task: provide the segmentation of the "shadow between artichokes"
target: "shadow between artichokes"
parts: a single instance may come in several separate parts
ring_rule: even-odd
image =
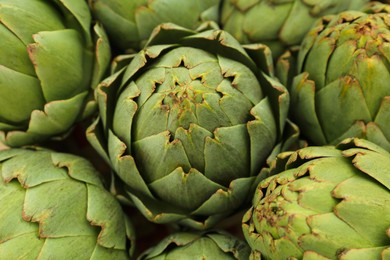
[[[269,169],[271,177],[261,181],[256,190],[251,209],[244,215],[242,227],[246,239],[252,249],[251,259],[390,259],[390,155],[386,150],[367,140],[354,138],[345,140],[336,146],[311,146],[293,152],[281,153],[278,157],[273,167]]]
[[[1,151],[0,152],[0,255],[2,259],[130,259],[134,249],[134,231],[130,221],[122,210],[121,206],[114,196],[107,191],[102,184],[100,175],[86,159],[74,155],[37,149],[20,149],[15,148]]]
[[[207,229],[246,203],[261,168],[281,137],[286,120],[289,98],[287,91],[279,82],[272,78],[272,59],[268,48],[263,45],[250,45],[242,47],[231,35],[218,29],[205,26],[196,31],[189,30],[173,24],[162,24],[155,29],[145,49],[136,54],[119,58],[116,67],[118,71],[101,83],[95,92],[99,106],[100,116],[86,133],[91,144],[111,165],[122,182],[121,188],[125,194],[148,219],[157,223],[176,223],[198,229]]]
[[[89,114],[96,109],[96,105],[91,99],[92,90],[101,80],[109,64],[111,53],[105,33],[98,23],[92,28],[91,15],[86,2],[77,0],[24,1],[16,0],[0,0],[0,107],[0,141],[9,146],[16,147],[32,144],[63,135],[71,129],[75,122]]]

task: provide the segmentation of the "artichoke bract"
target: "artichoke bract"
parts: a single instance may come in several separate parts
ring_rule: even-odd
[[[0,108],[0,141],[12,147],[38,143],[51,137],[63,135],[68,132],[77,120],[91,113],[94,108],[93,102],[89,102],[88,96],[92,91],[92,87],[100,81],[110,61],[110,49],[104,32],[99,25],[95,25],[92,34],[91,29],[91,15],[87,4],[78,0],[50,1],[28,0],[0,0]]]
[[[189,1],[177,0],[156,0],[152,1],[146,0],[89,0],[89,4],[92,12],[96,19],[100,21],[104,26],[112,44],[122,51],[127,50],[140,50],[144,45],[155,27],[162,23],[174,23],[190,29],[196,29],[202,22],[211,20],[217,22],[219,0],[193,0]]]
[[[389,69],[390,45],[389,41],[390,35],[389,25],[390,21],[388,13],[382,13],[375,9],[371,14],[355,11],[344,12],[337,15],[324,17],[313,27],[304,40],[298,55],[298,75],[293,79],[291,89],[291,110],[292,120],[297,123],[301,130],[303,136],[316,145],[335,144],[348,137],[358,137],[365,138],[390,150],[390,74]]]
[[[271,49],[275,59],[291,46],[299,45],[308,31],[319,17],[329,14],[335,14],[345,10],[358,9],[370,0],[271,0],[222,0],[222,8],[220,14],[220,21],[222,28],[230,33],[242,43],[262,43],[268,45]]]
[[[142,253],[137,259],[139,260],[166,259],[239,259],[241,260],[248,259],[251,251],[247,243],[226,232],[215,230],[217,231],[199,232],[178,232],[170,235],[165,238],[156,245]]]
[[[390,14],[390,5],[380,2],[376,1],[372,1],[363,6],[360,10],[361,11],[362,11],[365,13],[386,13]]]
[[[124,184],[123,188],[130,199],[150,221],[161,223],[177,223],[199,229],[208,228],[244,204],[257,175],[280,138],[285,124],[289,102],[289,97],[285,87],[272,78],[272,59],[268,48],[263,45],[241,46],[230,34],[215,28],[197,32],[172,24],[164,24],[156,28],[145,50],[119,60],[117,67],[118,71],[101,83],[94,92],[99,105],[100,117],[87,131],[87,138],[95,149],[109,162]]]
[[[0,152],[0,256],[5,259],[129,259],[134,249],[134,231],[131,223],[122,210],[121,206],[114,196],[105,189],[101,181],[99,174],[86,159],[74,155],[43,150],[37,150],[15,148],[1,151]]]
[[[271,176],[259,183],[253,199],[253,206],[243,217],[243,231],[246,239],[252,249],[252,258],[280,259],[390,259],[390,153],[375,144],[363,139],[354,138],[345,140],[336,146],[307,147],[293,152],[281,153],[270,170]]]

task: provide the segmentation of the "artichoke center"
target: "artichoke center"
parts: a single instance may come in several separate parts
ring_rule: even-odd
[[[249,112],[253,105],[247,95],[234,86],[235,75],[226,75],[226,70],[218,57],[205,51],[189,47],[181,47],[170,50],[157,60],[141,77],[136,80],[136,84],[141,91],[146,93],[138,99],[139,109],[135,117],[134,140],[139,140],[168,130],[172,139],[175,139],[175,133],[179,128],[188,130],[193,124],[198,126],[212,134],[217,128],[246,123],[250,118]],[[242,64],[237,64],[237,71],[244,70]],[[230,107],[234,106],[234,110]]]
[[[202,92],[195,89],[197,85],[201,83],[196,81],[193,85],[191,81],[191,83],[175,84],[172,89],[165,92],[165,98],[163,99],[162,106],[169,110],[170,109],[175,109],[179,110],[179,115],[181,115],[183,111],[189,110],[193,110],[195,105],[202,103],[203,99],[202,96]]]

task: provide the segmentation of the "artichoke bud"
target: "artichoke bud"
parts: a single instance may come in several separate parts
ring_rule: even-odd
[[[8,259],[35,259],[39,258],[48,259],[62,259],[66,258],[75,259],[128,259],[132,256],[134,249],[134,233],[132,224],[123,211],[118,201],[103,185],[100,175],[88,161],[75,155],[54,152],[37,148],[21,149],[14,148],[0,151],[0,203],[1,207],[0,216],[0,246],[1,258]]]
[[[293,109],[292,117],[301,129],[303,135],[315,144],[334,144],[347,137],[355,136],[368,139],[390,149],[389,114],[389,103],[390,89],[389,85],[390,75],[388,68],[389,57],[388,50],[388,40],[390,33],[388,25],[388,13],[376,11],[370,12],[366,9],[368,13],[356,11],[343,12],[337,15],[324,17],[314,26],[303,41],[298,57],[298,74],[292,82],[291,92]]]
[[[278,157],[273,167],[269,169],[271,176],[261,181],[256,190],[251,209],[243,217],[243,230],[245,237],[251,248],[253,257],[260,255],[265,259],[304,259],[313,257],[309,259],[358,259],[362,256],[366,259],[387,259],[390,255],[389,219],[390,209],[388,203],[390,196],[389,168],[390,162],[390,154],[382,148],[366,140],[354,138],[344,140],[336,146],[310,146]]]
[[[155,29],[144,50],[128,58],[129,63],[97,88],[96,92],[100,105],[100,118],[96,124],[102,123],[102,127],[91,126],[88,132],[91,143],[112,165],[129,190],[129,199],[134,201],[144,214],[151,220],[169,223],[178,218],[182,224],[202,229],[212,225],[217,218],[232,211],[226,207],[239,208],[247,196],[252,184],[277,142],[281,138],[287,111],[288,93],[280,83],[257,69],[269,61],[263,53],[264,46],[253,47],[248,53],[231,35],[218,29],[210,29],[199,32],[186,29],[173,24],[163,24]],[[140,200],[143,195],[150,199],[144,206]],[[217,206],[211,208],[208,204],[215,200]],[[195,216],[202,216],[203,221],[197,221]],[[99,133],[99,129],[105,129],[105,133]],[[101,145],[108,142],[107,148]],[[238,197],[243,199],[240,203]]]

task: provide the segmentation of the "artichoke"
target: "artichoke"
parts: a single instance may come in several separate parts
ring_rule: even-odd
[[[329,14],[335,14],[345,10],[358,9],[370,0],[249,0],[222,0],[222,7],[220,15],[220,21],[222,28],[230,33],[242,43],[263,43],[267,45],[271,48],[274,58],[278,57],[287,49],[292,46],[300,44],[304,37],[316,20],[322,16]]]
[[[146,0],[89,0],[89,4],[92,12],[96,19],[100,21],[104,26],[112,44],[122,51],[132,49],[137,51],[143,47],[155,27],[162,23],[174,23],[190,29],[195,29],[204,21],[212,20],[217,22],[219,0],[193,0],[189,1],[177,0],[156,0],[152,1]]]
[[[261,256],[267,259],[390,259],[390,154],[385,150],[367,140],[354,138],[345,140],[336,146],[307,147],[294,152],[281,153],[270,171],[271,176],[259,183],[253,201],[253,207],[243,216],[243,230],[246,239],[252,249],[252,258]]]
[[[92,96],[92,87],[100,81],[109,63],[111,54],[105,34],[100,25],[95,25],[93,34],[90,29],[91,25],[91,15],[87,4],[79,0],[53,0],[49,1],[33,0],[0,0],[0,108],[0,141],[10,146],[14,147],[36,143],[52,137],[62,136],[68,132],[77,120],[91,113],[94,107],[93,102],[89,102],[88,95]]]
[[[43,150],[36,150],[14,148],[0,151],[0,253],[2,259],[129,259],[134,249],[134,234],[131,223],[122,210],[121,206],[114,196],[104,189],[98,173],[87,160],[74,155]]]
[[[390,20],[388,13],[375,10],[368,14],[356,11],[343,12],[338,15],[323,17],[312,29],[306,37],[299,52],[297,68],[299,73],[293,80],[291,88],[291,116],[301,129],[302,135],[316,145],[335,144],[348,137],[356,137],[365,138],[384,147],[390,151],[390,75],[389,71],[390,51],[390,32],[389,28]]]
[[[119,58],[114,69],[118,71],[101,83],[95,90],[100,116],[87,131],[87,136],[91,144],[110,164],[124,184],[118,186],[149,220],[158,223],[177,223],[199,229],[208,228],[243,205],[261,168],[281,137],[286,119],[289,97],[285,88],[272,77],[272,59],[268,48],[263,45],[242,46],[229,34],[216,28],[207,28],[201,32],[194,31],[172,24],[163,24],[155,30],[145,49],[136,54]]]
[[[210,231],[206,232],[177,232],[166,237],[155,246],[142,253],[138,258],[138,260],[167,259],[226,259],[248,259],[251,250],[250,249],[247,243],[223,231]]]

